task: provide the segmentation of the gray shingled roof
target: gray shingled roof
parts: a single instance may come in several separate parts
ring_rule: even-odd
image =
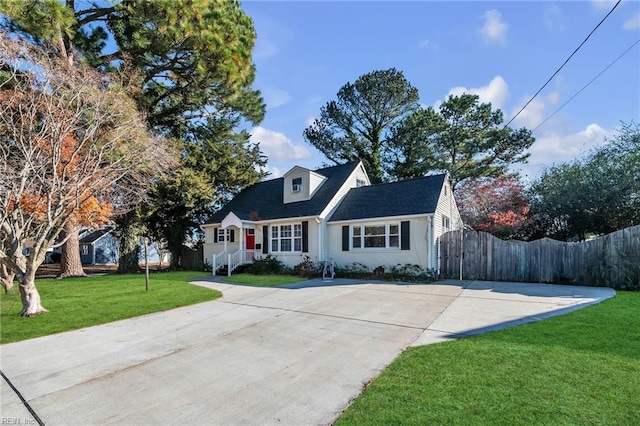
[[[371,218],[376,218],[435,213],[438,200],[445,178],[445,174],[441,174],[396,182],[353,188],[349,191],[330,218],[330,222]]]
[[[111,228],[104,228],[89,233],[82,237],[79,241],[81,243],[93,243],[99,239],[103,236],[113,231],[113,229]]]
[[[283,204],[284,178],[279,178],[257,183],[243,190],[219,211],[215,213],[207,223],[220,223],[231,211],[242,220],[265,220],[313,216],[320,214],[328,204],[349,176],[360,162],[351,162],[346,164],[315,170],[315,172],[327,178],[310,200]]]

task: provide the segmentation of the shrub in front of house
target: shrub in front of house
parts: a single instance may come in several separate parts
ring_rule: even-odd
[[[406,264],[402,265],[398,264],[399,265],[392,266],[385,275],[386,279],[403,281],[408,282],[434,282],[437,275],[435,270],[431,269],[426,269],[414,264]]]
[[[415,282],[427,283],[435,281],[436,277],[436,271],[432,269],[425,269],[417,265],[408,264],[391,266],[385,266],[381,265],[372,269],[361,263],[356,262],[349,265],[341,266],[336,266],[336,277],[359,279],[370,279],[392,281]]]
[[[335,273],[336,277],[356,279],[370,279],[373,273],[371,269],[365,265],[358,262],[351,263],[353,264],[343,266],[335,265]]]
[[[254,260],[254,263],[249,266],[244,272],[257,275],[259,275],[292,274],[292,269],[285,265],[275,257],[268,253],[267,255],[259,259]]]
[[[294,275],[307,278],[314,277],[318,277],[322,275],[323,268],[323,264],[318,262],[312,262],[309,256],[305,255],[302,262],[295,266],[294,265],[293,271]]]

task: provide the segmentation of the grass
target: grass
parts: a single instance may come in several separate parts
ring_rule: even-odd
[[[145,291],[145,278],[143,274],[123,275],[111,275],[61,279],[45,279],[36,281],[43,305],[50,312],[30,318],[23,318],[19,316],[22,306],[17,286],[8,294],[0,294],[0,343],[8,343],[110,322],[215,299],[221,296],[221,292],[188,284],[188,280],[204,276],[202,272],[151,273],[149,291]]]
[[[410,424],[511,425],[549,424],[636,425],[640,416],[640,293],[618,292],[615,298],[566,315],[523,326],[450,342],[408,349],[369,385],[337,421],[336,425]]]
[[[307,279],[290,275],[258,275],[243,273],[239,274],[236,274],[229,277],[225,277],[223,281],[254,286],[267,287],[274,287],[299,282]]]

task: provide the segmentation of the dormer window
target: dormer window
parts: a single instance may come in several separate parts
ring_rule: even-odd
[[[302,178],[300,177],[296,178],[293,178],[292,181],[292,192],[301,192],[302,190]]]

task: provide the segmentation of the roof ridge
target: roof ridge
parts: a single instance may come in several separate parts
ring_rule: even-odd
[[[386,185],[399,184],[429,178],[439,177],[442,176],[446,177],[446,173],[440,173],[436,174],[430,175],[425,176],[407,179],[400,180],[391,182],[382,182],[369,185],[361,187],[360,188],[372,187]]]

